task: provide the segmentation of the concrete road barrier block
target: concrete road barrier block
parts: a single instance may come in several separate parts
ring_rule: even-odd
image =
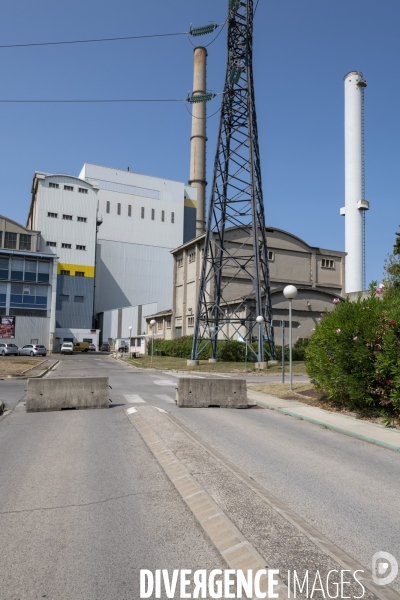
[[[27,397],[26,406],[28,412],[51,411],[55,411],[74,408],[78,409],[109,408],[109,381],[108,377],[85,377],[83,378],[64,378],[28,379],[27,386]]]
[[[247,408],[249,405],[247,397],[247,388],[246,381],[241,379],[205,379],[187,378],[183,377],[178,380],[177,395],[176,403],[180,407],[191,407],[196,408],[217,406],[223,408]]]

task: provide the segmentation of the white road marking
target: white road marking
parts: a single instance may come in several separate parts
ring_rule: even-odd
[[[191,378],[205,379],[205,377],[201,376],[197,376],[189,374],[190,373],[186,374],[182,373],[183,374],[178,374],[168,373],[167,371],[166,375],[169,375],[173,377],[180,378],[186,377]]]
[[[155,407],[159,412],[163,413],[168,414],[167,411],[164,410],[160,408],[156,407]]]
[[[132,414],[137,412],[137,409],[132,407],[133,408],[130,408],[126,410],[126,414]]]
[[[156,395],[157,398],[168,403],[172,403],[175,404],[175,400],[171,397],[167,395]]]
[[[146,403],[146,401],[142,399],[139,395],[134,394],[132,395],[124,395],[125,400],[129,403]]]
[[[176,381],[170,380],[157,380],[153,382],[154,384],[164,386],[176,386]]]

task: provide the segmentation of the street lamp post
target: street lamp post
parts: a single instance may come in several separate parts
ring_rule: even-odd
[[[264,316],[260,315],[256,317],[256,321],[258,325],[258,368],[260,371],[263,354],[263,352],[262,325],[264,322]]]
[[[130,326],[128,328],[129,330],[129,334],[128,347],[128,351],[130,354],[131,350],[131,332],[133,328],[134,327]]]
[[[284,288],[283,293],[285,297],[289,300],[289,352],[290,374],[290,389],[292,392],[292,331],[292,300],[296,297],[298,292],[297,288],[293,285],[289,285]],[[284,353],[284,348],[282,350]]]
[[[152,329],[152,343],[151,360],[151,364],[153,361],[154,343],[154,327],[156,323],[156,320],[152,319],[150,322],[150,325]]]

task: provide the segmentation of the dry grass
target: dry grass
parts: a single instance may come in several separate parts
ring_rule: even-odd
[[[212,373],[222,373],[245,374],[245,372],[253,374],[258,374],[259,371],[254,368],[254,363],[247,363],[247,370],[245,371],[245,363],[237,362],[225,362],[211,363],[202,360],[198,366],[188,367],[186,359],[163,356],[153,356],[153,363],[150,356],[144,356],[138,359],[130,358],[123,358],[127,363],[138,368],[162,370],[190,371]],[[293,373],[305,373],[304,363],[294,363],[293,368]],[[271,374],[281,372],[281,366],[272,367],[265,371],[260,371],[261,375],[266,373]]]
[[[249,386],[249,389],[259,392],[272,395],[284,399],[297,399],[305,402],[306,398],[298,393],[303,392],[314,389],[311,383],[300,383],[294,382],[292,388],[293,386],[293,391],[290,391],[289,387],[289,383],[281,384],[283,383],[270,383],[261,385],[257,385]]]
[[[45,364],[39,366],[37,365],[45,359],[42,357],[34,357],[30,358],[24,357],[19,357],[5,356],[0,358],[0,377],[6,377],[9,375],[18,375],[30,368],[34,368],[38,367],[38,370],[42,371],[46,368]]]
[[[289,384],[270,383],[272,384],[255,385],[249,386],[250,390],[272,395],[282,399],[298,401],[311,406],[353,417],[359,419],[368,421],[377,424],[384,424],[381,417],[365,413],[354,412],[347,409],[333,399],[329,399],[321,393],[316,391],[311,383],[293,383],[293,391],[289,391]],[[393,425],[400,430],[400,422],[397,422]]]

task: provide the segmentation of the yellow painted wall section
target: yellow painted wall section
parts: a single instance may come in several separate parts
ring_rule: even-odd
[[[184,206],[196,209],[197,207],[197,201],[192,200],[187,198],[185,198],[184,202]]]
[[[69,271],[71,276],[75,276],[76,271],[80,272],[84,272],[84,276],[90,278],[94,278],[95,269],[94,266],[90,266],[71,264],[62,263],[58,263],[58,268],[57,272],[59,276],[62,271]]]

